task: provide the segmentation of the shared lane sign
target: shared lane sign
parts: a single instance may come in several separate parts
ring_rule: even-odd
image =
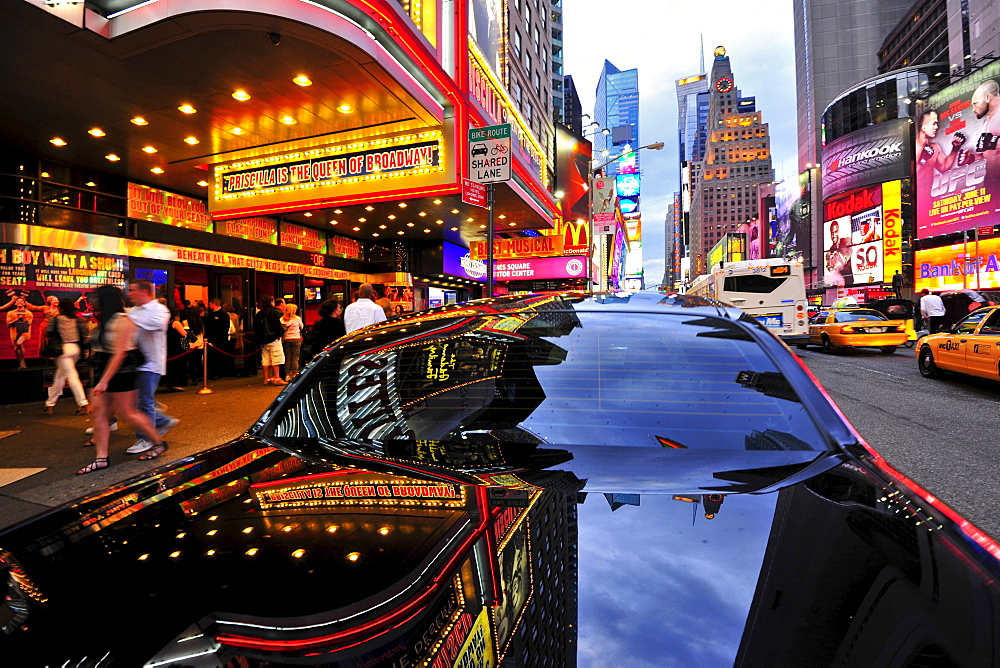
[[[511,176],[510,166],[511,160],[511,124],[501,124],[497,125],[470,129],[468,133],[470,176],[470,180],[480,183],[492,183],[510,180]]]

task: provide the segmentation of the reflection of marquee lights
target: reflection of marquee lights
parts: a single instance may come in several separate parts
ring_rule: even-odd
[[[353,481],[317,482],[258,490],[255,494],[262,509],[273,508],[332,506],[391,506],[464,508],[467,503],[466,489],[463,485],[419,482],[403,482],[399,479],[375,479],[362,482]]]

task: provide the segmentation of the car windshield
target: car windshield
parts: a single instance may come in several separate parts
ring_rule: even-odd
[[[881,313],[874,310],[854,310],[850,311],[840,311],[835,314],[835,322],[841,322],[867,321],[874,320],[889,320]]]
[[[763,347],[733,322],[696,313],[588,312],[561,301],[548,310],[415,320],[362,333],[328,352],[309,370],[308,381],[260,425],[259,434],[274,439],[349,439],[353,441],[459,442],[480,437],[506,442],[719,450],[820,450],[828,447],[796,394]]]

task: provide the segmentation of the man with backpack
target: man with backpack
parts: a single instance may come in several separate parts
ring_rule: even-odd
[[[255,326],[255,334],[256,342],[260,346],[265,385],[288,385],[281,377],[279,367],[285,363],[281,338],[283,331],[280,320],[281,314],[273,305],[273,297],[265,294],[261,299],[261,308],[256,317]]]

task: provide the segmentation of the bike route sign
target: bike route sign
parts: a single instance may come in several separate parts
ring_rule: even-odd
[[[510,166],[511,146],[511,127],[509,123],[479,128],[471,128],[468,133],[470,173],[470,180],[482,183],[492,183],[510,180],[511,176]]]

